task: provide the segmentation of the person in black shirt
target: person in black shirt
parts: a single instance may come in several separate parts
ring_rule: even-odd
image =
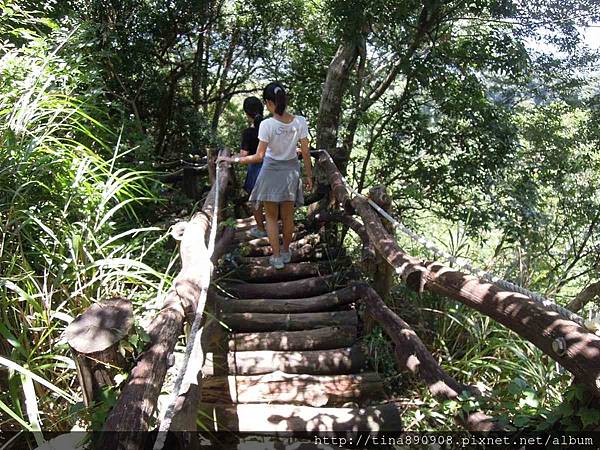
[[[258,132],[260,123],[263,119],[263,103],[259,98],[252,96],[245,99],[243,105],[243,109],[246,114],[250,126],[244,130],[242,134],[240,155],[244,156],[255,155],[259,143],[258,136]],[[251,194],[259,174],[262,166],[262,162],[252,164],[248,164],[247,173],[244,185],[244,189],[249,194]],[[262,204],[257,207],[253,207],[253,214],[258,225],[249,231],[254,237],[258,238],[267,236],[264,223],[264,217]]]

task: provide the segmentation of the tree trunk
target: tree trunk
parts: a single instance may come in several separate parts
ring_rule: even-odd
[[[337,136],[341,113],[343,96],[347,86],[349,75],[356,62],[359,52],[359,47],[355,41],[347,40],[339,46],[334,57],[329,66],[324,85],[319,106],[316,135],[316,145],[318,149],[325,149],[330,150],[335,148],[337,143]]]
[[[184,72],[182,69],[174,69],[167,78],[169,84],[168,85],[167,91],[161,99],[161,111],[157,120],[158,133],[156,138],[155,151],[156,155],[160,156],[164,153],[165,143],[168,127],[172,117],[173,105],[178,84],[180,78],[183,76]]]
[[[591,284],[585,288],[568,304],[567,309],[577,313],[580,310],[589,302],[595,298],[600,296],[600,282],[596,282]]]

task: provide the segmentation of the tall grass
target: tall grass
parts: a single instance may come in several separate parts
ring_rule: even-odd
[[[19,35],[20,46],[0,38],[0,300],[0,429],[57,430],[70,429],[78,418],[74,406],[81,397],[76,381],[75,367],[61,334],[74,317],[94,302],[116,295],[127,296],[139,305],[157,294],[168,280],[152,266],[164,257],[162,245],[166,235],[159,227],[145,226],[143,217],[156,201],[157,184],[148,172],[121,167],[123,156],[129,151],[121,146],[121,136],[102,123],[109,118],[92,94],[79,85],[77,75],[83,68],[74,66],[63,57],[76,30],[69,33],[40,34],[36,27],[26,28],[28,15],[19,28],[10,29],[4,24],[0,37]]]

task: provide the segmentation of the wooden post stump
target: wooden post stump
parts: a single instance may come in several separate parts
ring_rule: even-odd
[[[390,293],[394,281],[395,271],[393,267],[389,265],[385,258],[377,253],[373,277],[373,287],[382,299],[386,300]],[[391,208],[391,200],[384,185],[375,186],[370,189],[368,197],[379,206],[388,212]],[[373,329],[375,322],[372,316],[368,313],[365,318],[365,332],[369,333]],[[382,221],[383,226],[390,235],[394,235],[393,225],[387,221]]]
[[[131,302],[122,298],[116,298],[94,304],[72,322],[65,331],[65,335],[74,355],[79,380],[83,393],[84,403],[88,407],[97,399],[103,386],[114,384],[113,378],[116,371],[121,365],[118,349],[118,342],[128,335],[133,325],[133,311]]]

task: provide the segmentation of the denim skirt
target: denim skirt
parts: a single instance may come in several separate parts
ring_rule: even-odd
[[[276,160],[265,156],[260,172],[250,196],[250,201],[257,206],[261,202],[278,202],[293,201],[296,207],[303,205],[304,201],[300,172],[300,164],[297,158],[289,160]]]
[[[254,187],[262,166],[262,163],[257,163],[255,164],[249,164],[247,168],[247,172],[243,189],[250,195]]]

